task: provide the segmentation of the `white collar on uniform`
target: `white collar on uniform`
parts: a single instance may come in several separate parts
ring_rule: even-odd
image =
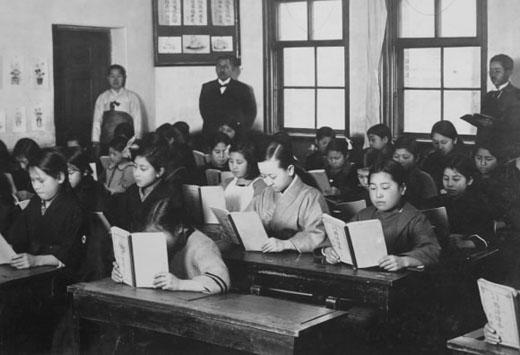
[[[498,87],[496,91],[500,91],[504,89],[505,87],[509,85],[510,81],[507,81],[507,82]]]
[[[219,84],[222,85],[226,85],[230,83],[231,77],[229,77],[229,78],[224,81],[223,81],[219,79],[218,80]]]

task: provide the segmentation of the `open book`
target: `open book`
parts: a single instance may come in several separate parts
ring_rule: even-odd
[[[111,232],[115,259],[122,274],[124,283],[136,287],[153,287],[153,281],[156,274],[169,271],[166,239],[166,235],[160,232],[156,233],[130,233],[118,227],[112,227]]]
[[[9,264],[13,258],[17,255],[13,249],[10,244],[8,244],[4,237],[0,234],[0,265],[5,264]]]
[[[376,219],[346,223],[327,214],[323,214],[323,222],[326,230],[327,236],[330,241],[332,246],[340,258],[341,262],[352,265],[355,268],[364,268],[377,266],[380,259],[387,255],[387,250],[382,228],[381,222]]]
[[[323,169],[319,169],[315,170],[310,170],[308,171],[312,176],[315,180],[318,185],[318,186],[322,193],[324,193],[330,190],[331,188],[330,182],[325,170]]]
[[[228,212],[226,209],[212,208],[212,210],[222,226],[224,231],[224,238],[228,241],[237,244],[243,244],[245,251],[261,251],[263,245],[268,241],[268,236],[264,228],[261,220],[258,214],[254,211],[244,212]]]
[[[520,347],[518,301],[519,299],[517,290],[513,288],[491,282],[481,278],[477,280],[482,304],[489,324],[497,333],[501,339],[501,345],[509,346],[519,349]]]
[[[219,185],[224,181],[229,178],[233,178],[235,176],[229,171],[221,171],[217,169],[206,169],[205,172],[206,177],[208,185],[213,186]]]
[[[183,196],[186,208],[193,217],[195,224],[218,224],[219,222],[212,211],[211,207],[226,209],[226,202],[223,188],[220,186],[209,186],[187,185],[183,185]]]
[[[488,115],[477,113],[473,114],[467,114],[459,118],[469,123],[474,126],[479,128],[492,126],[495,122],[497,120],[493,117]]]

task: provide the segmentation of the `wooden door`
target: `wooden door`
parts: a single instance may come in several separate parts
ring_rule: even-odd
[[[110,34],[108,29],[94,29],[82,27],[65,27],[54,25],[53,32],[55,107],[55,115],[56,141],[58,145],[64,144],[66,137],[69,133],[78,134],[84,143],[91,142],[92,118],[96,97],[109,87],[106,78],[106,71],[110,63]]]

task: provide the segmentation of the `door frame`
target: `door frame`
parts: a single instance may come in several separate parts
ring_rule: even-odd
[[[56,65],[56,52],[58,48],[56,41],[57,33],[61,30],[84,32],[99,32],[106,33],[108,37],[109,59],[109,63],[112,63],[112,54],[113,50],[112,37],[112,28],[108,27],[89,26],[77,25],[52,24],[52,37],[53,59],[53,69],[54,101],[53,105],[54,109],[54,118],[55,134],[56,146],[59,142],[58,137],[61,137],[61,134],[58,134],[58,126],[62,124],[58,120],[58,116],[57,114],[59,105],[56,93],[57,76]]]

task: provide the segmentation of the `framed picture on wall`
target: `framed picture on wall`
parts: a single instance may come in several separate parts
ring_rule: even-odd
[[[240,41],[238,0],[153,0],[153,33],[155,66],[174,66],[213,65],[218,57],[224,54],[235,55],[240,61]]]

